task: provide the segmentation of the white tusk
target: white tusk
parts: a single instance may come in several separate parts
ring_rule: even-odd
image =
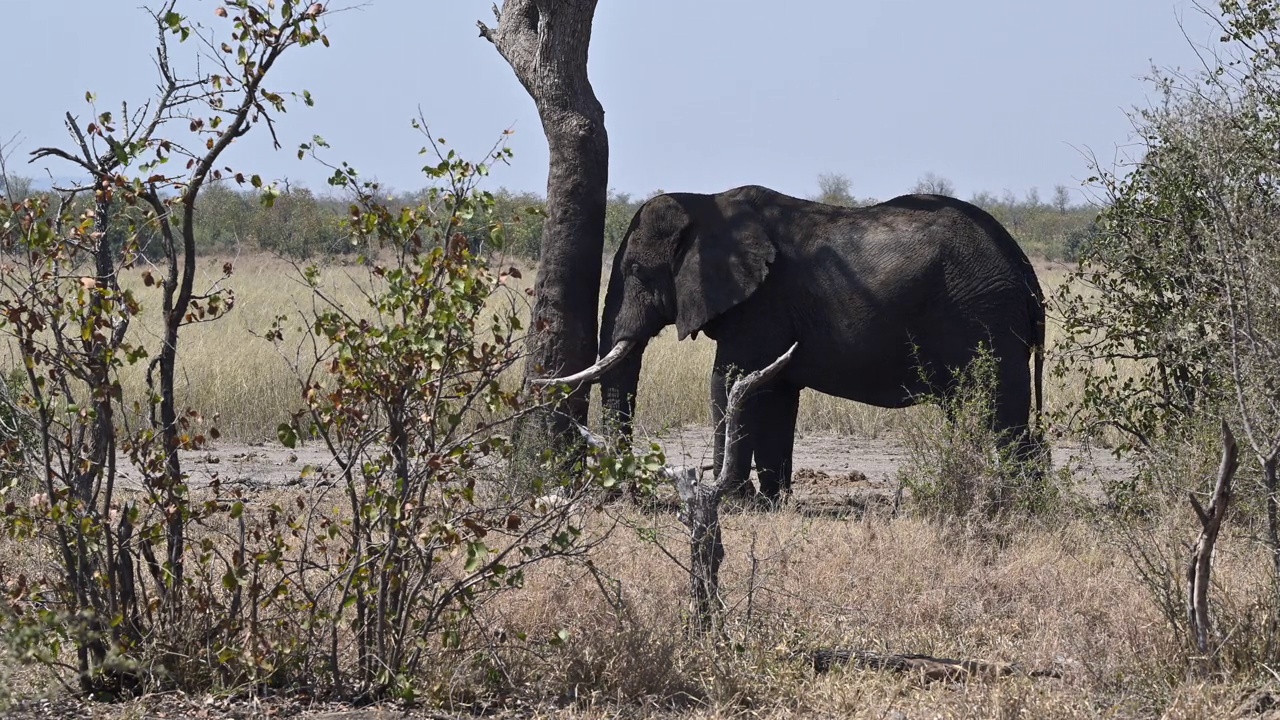
[[[577,424],[578,431],[582,436],[589,446],[595,449],[605,449],[607,445],[603,438],[593,433],[584,426]]]
[[[561,384],[576,385],[598,379],[602,375],[621,360],[634,346],[634,341],[625,340],[617,343],[605,356],[601,358],[593,365],[575,374],[558,378],[542,378],[530,380],[533,385],[546,385]]]

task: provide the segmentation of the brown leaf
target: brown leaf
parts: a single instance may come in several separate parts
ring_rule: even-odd
[[[215,15],[219,17],[227,17],[227,12],[224,7],[219,7],[215,9]]]
[[[478,539],[482,539],[488,534],[488,529],[483,525],[470,518],[464,518],[461,523],[468,528]]]
[[[87,290],[90,290],[96,287],[97,283],[95,279],[90,277],[81,277],[80,280],[81,287]]]

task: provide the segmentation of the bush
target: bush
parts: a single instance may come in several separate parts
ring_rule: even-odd
[[[1021,462],[1015,457],[1016,443],[1001,448],[1000,437],[994,428],[994,401],[999,370],[994,356],[985,346],[970,364],[955,374],[955,385],[949,393],[924,396],[921,401],[936,411],[920,414],[920,421],[905,428],[904,439],[910,458],[897,474],[900,485],[908,494],[908,508],[933,519],[956,518],[982,521],[1016,515],[1029,516],[1045,515],[1058,508],[1064,496],[1063,487],[1069,476],[1063,473],[1051,474],[1040,467],[1041,457]]]
[[[434,673],[453,655],[471,653],[470,620],[479,606],[523,584],[524,569],[548,559],[577,557],[596,541],[583,533],[578,508],[593,491],[593,482],[572,484],[543,465],[523,485],[511,482],[513,446],[506,433],[519,418],[544,407],[544,401],[503,380],[523,361],[522,295],[507,286],[518,270],[495,271],[486,257],[474,253],[462,219],[492,216],[493,196],[475,187],[485,168],[449,155],[427,169],[443,185],[414,206],[393,210],[377,202],[378,185],[358,182],[356,172],[344,164],[330,182],[351,191],[350,230],[370,255],[361,256],[363,306],[346,304],[326,294],[319,266],[302,267],[302,279],[313,290],[313,310],[295,324],[281,316],[266,335],[294,363],[305,407],[278,430],[286,446],[311,438],[323,443],[335,468],[320,479],[337,487],[345,506],[329,513],[290,513],[288,521],[302,533],[302,544],[284,543],[265,567],[237,570],[241,586],[263,570],[283,584],[271,597],[278,637],[292,640],[297,681],[343,695],[416,698],[431,691]],[[433,139],[429,146],[439,153],[444,141]]]
[[[236,2],[218,8],[216,25],[232,30],[221,45],[208,26],[191,24],[170,2],[151,13],[158,44],[154,58],[160,78],[159,96],[125,119],[97,109],[93,93],[85,95],[93,115],[87,124],[66,114],[74,149],[40,148],[33,156],[66,160],[88,174],[92,200],[40,195],[0,203],[0,329],[21,357],[24,380],[17,407],[36,424],[28,437],[19,430],[0,449],[0,459],[39,484],[34,494],[12,479],[0,491],[4,509],[0,530],[23,550],[0,567],[4,593],[0,626],[20,660],[42,665],[66,685],[111,696],[159,687],[208,687],[214,683],[273,682],[285,669],[296,643],[269,643],[259,610],[268,606],[282,587],[265,571],[288,542],[278,503],[249,523],[242,494],[221,487],[191,488],[180,452],[200,449],[218,433],[210,420],[176,403],[175,384],[182,327],[224,317],[234,298],[219,288],[196,290],[197,255],[193,219],[203,183],[224,175],[262,187],[257,175],[248,180],[218,162],[223,151],[271,112],[284,112],[285,98],[261,87],[265,74],[281,55],[296,47],[328,42],[320,30],[323,5],[284,0],[263,9]],[[194,34],[203,47],[223,49],[225,75],[183,78],[170,62],[170,37],[186,42]],[[121,368],[147,362],[147,392],[126,398],[120,379]],[[147,306],[156,312],[159,333],[129,332]],[[139,292],[121,286],[121,277],[143,263]],[[122,456],[134,467],[132,478],[121,472]],[[156,265],[141,260],[149,249]]]

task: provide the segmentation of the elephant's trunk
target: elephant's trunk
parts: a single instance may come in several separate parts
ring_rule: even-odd
[[[601,378],[602,418],[605,431],[608,435],[621,438],[629,443],[632,436],[635,400],[642,363],[642,358],[648,339],[643,337],[632,338],[637,344],[623,360]],[[614,268],[608,285],[600,327],[600,354],[605,353],[622,339],[620,318],[623,302],[625,279],[624,274],[620,269],[620,262],[624,251],[621,247],[614,259]]]
[[[617,435],[629,442],[632,436],[635,408],[635,401],[642,364],[643,350],[648,341],[643,341],[601,378],[602,407],[604,426],[608,434]]]

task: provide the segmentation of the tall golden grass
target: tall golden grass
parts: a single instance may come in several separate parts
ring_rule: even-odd
[[[184,328],[179,344],[178,401],[208,417],[217,416],[219,429],[228,440],[259,441],[275,438],[275,428],[301,406],[298,380],[289,363],[304,359],[309,347],[298,348],[312,303],[311,291],[300,281],[297,269],[290,262],[267,255],[256,254],[233,258],[213,257],[201,262],[197,289],[219,281],[224,262],[232,261],[235,273],[221,284],[236,294],[236,307],[223,319]],[[705,337],[677,342],[674,327],[665,329],[647,347],[638,393],[637,424],[650,433],[709,422],[709,382],[715,343]],[[806,390],[802,395],[798,430],[803,433],[829,433],[875,439],[902,429],[920,409],[885,410]],[[359,290],[368,280],[363,267],[330,263],[322,272],[322,290],[358,314],[366,311]],[[138,270],[125,275],[123,284],[139,294],[145,309],[131,332],[154,348],[159,340],[159,292],[144,287]],[[1078,391],[1079,383],[1071,378],[1060,382],[1046,375],[1045,401],[1050,410]],[[126,397],[144,397],[145,365],[126,368],[121,376]],[[1051,294],[1066,277],[1065,266],[1041,264],[1038,271],[1046,292]],[[523,291],[533,286],[534,270],[524,267],[522,278],[510,284],[525,319],[529,309]],[[261,337],[278,315],[288,315],[281,350]],[[1051,320],[1047,338],[1049,354],[1060,339],[1058,329]],[[494,309],[512,299],[505,294],[495,299]]]

